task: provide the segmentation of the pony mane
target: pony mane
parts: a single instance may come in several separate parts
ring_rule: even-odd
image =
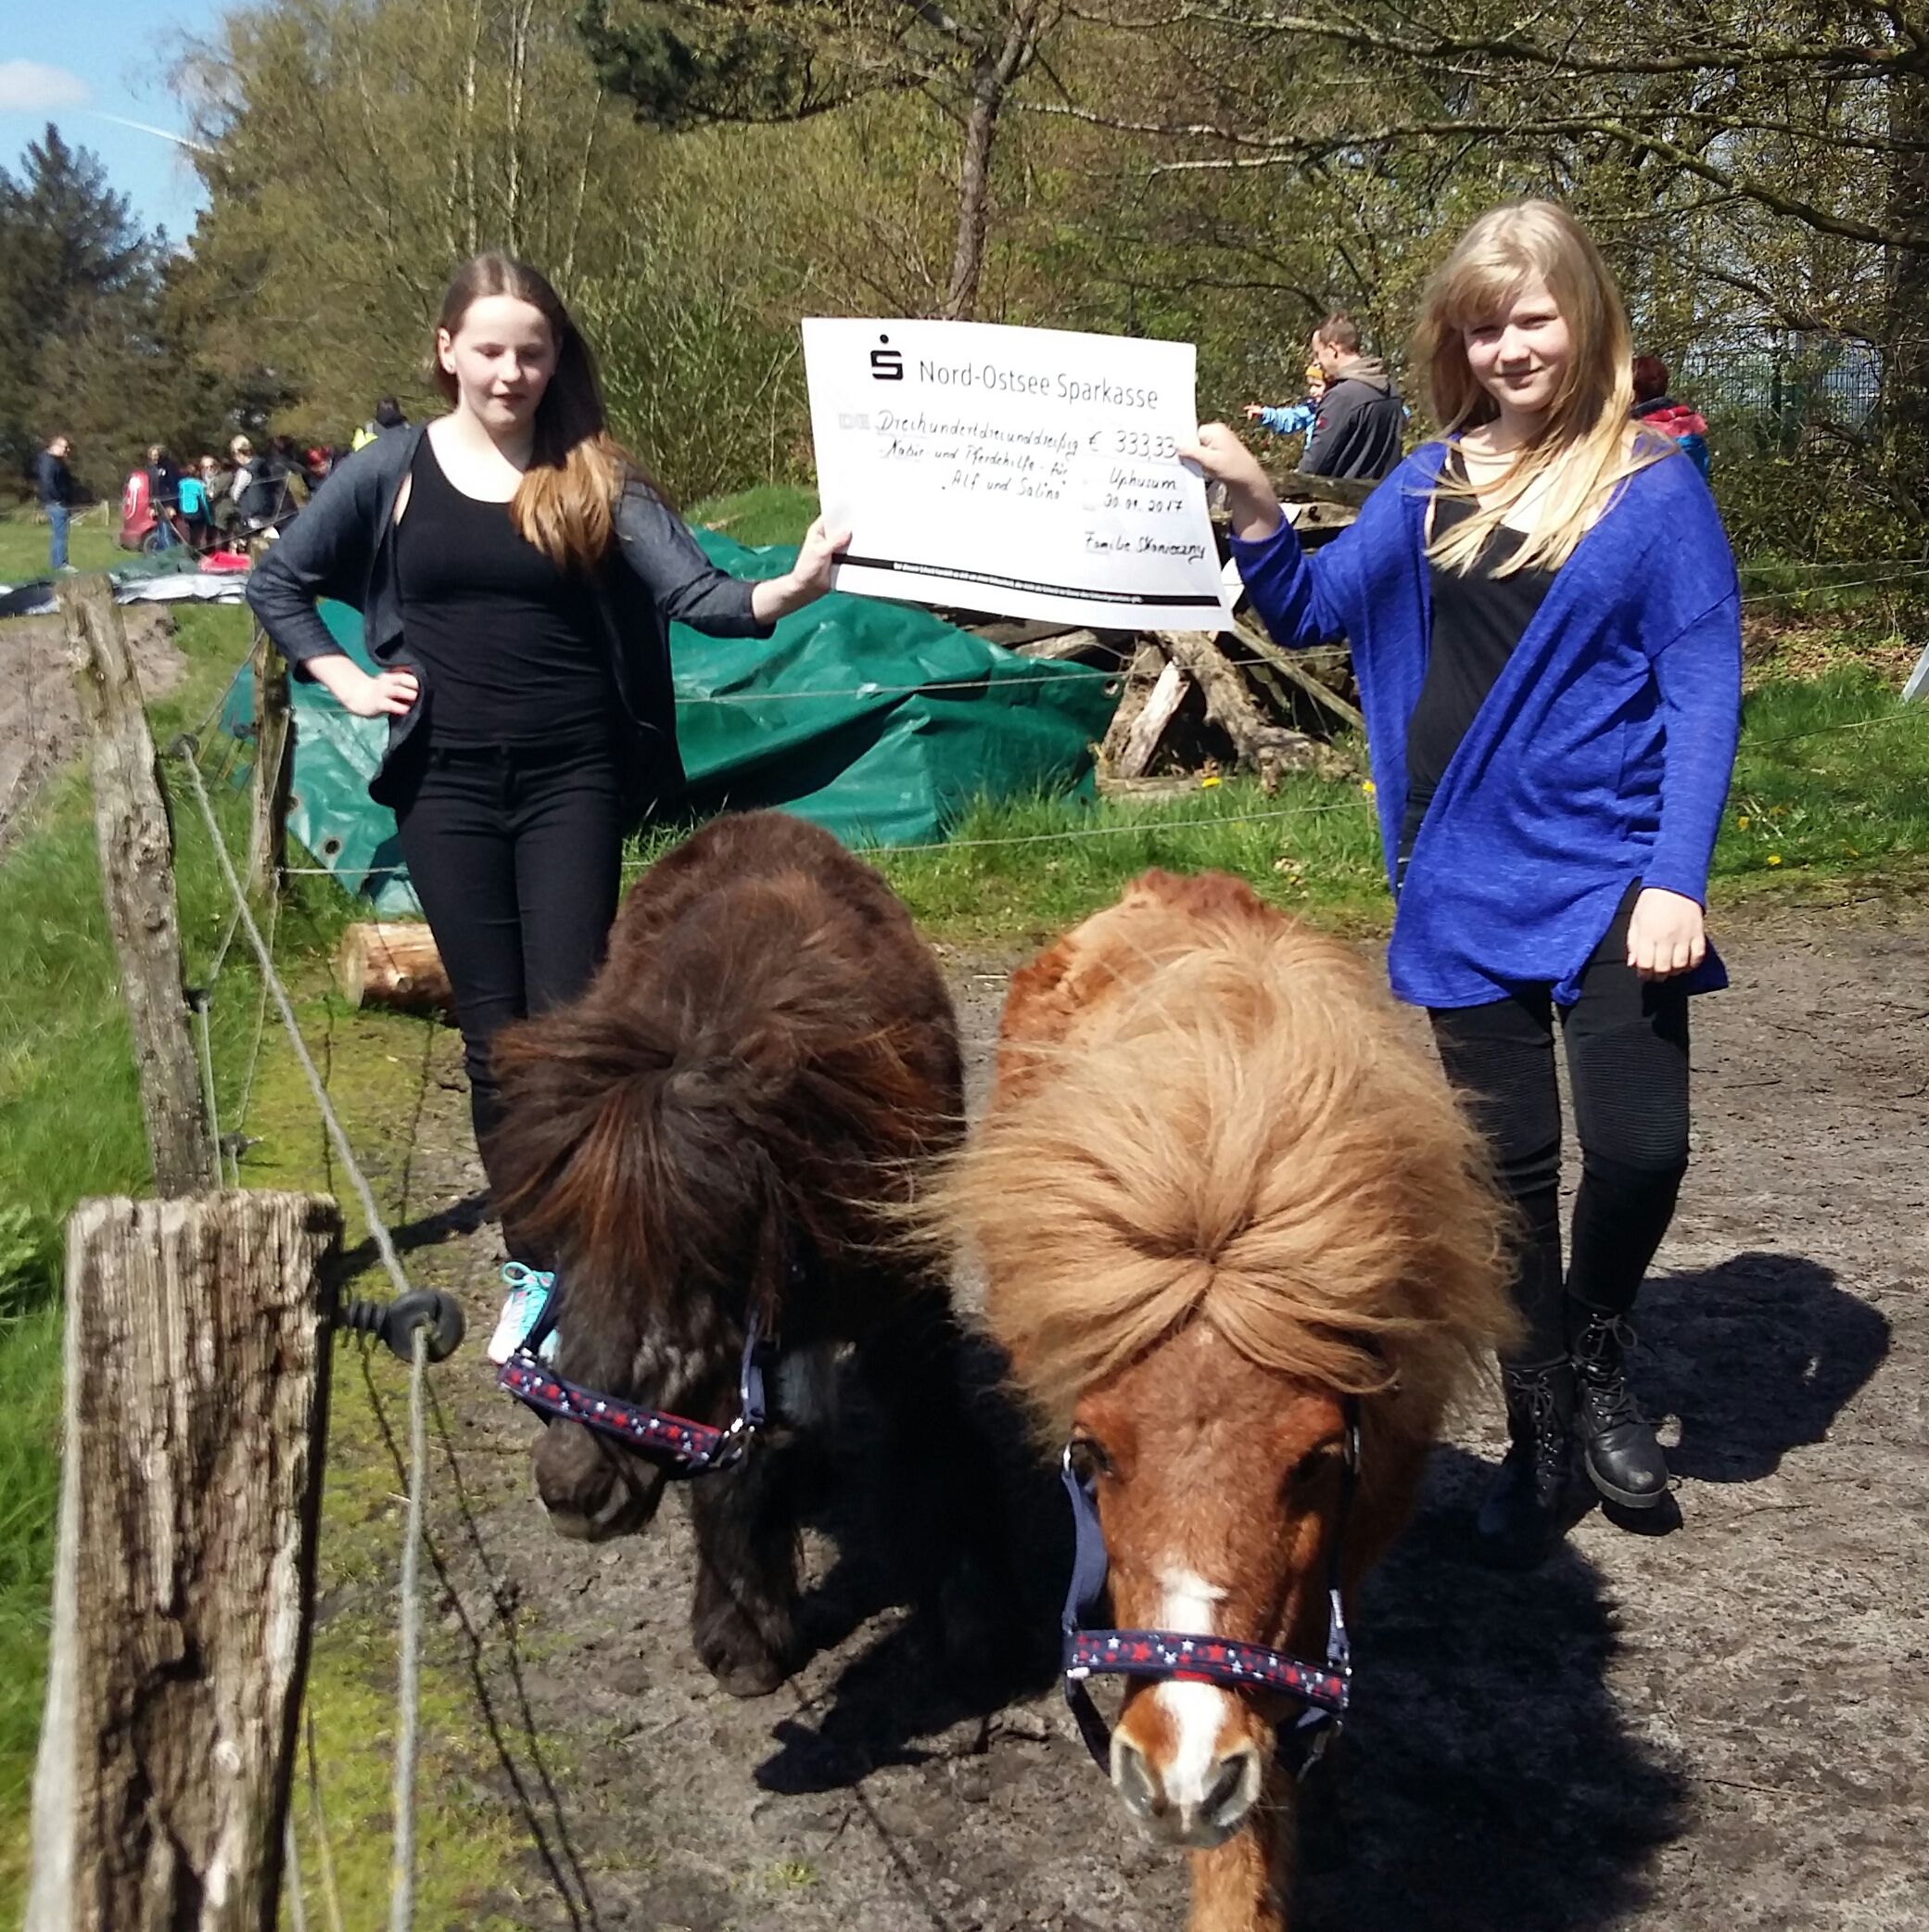
[[[949,1147],[958,1133],[955,1033],[937,968],[900,911],[901,934],[879,928],[868,869],[833,848],[829,880],[795,865],[701,882],[668,905],[638,888],[613,935],[611,957],[588,992],[571,1007],[503,1031],[496,1049],[507,1118],[490,1148],[506,1226],[567,1269],[573,1295],[655,1296],[761,1276],[778,1258],[752,1251],[779,1208],[794,1232],[826,1254],[882,1237],[879,1223],[923,1158]],[[842,865],[862,873],[855,907],[840,894]]]
[[[1378,1406],[1402,1432],[1431,1433],[1445,1408],[1513,1326],[1503,1239],[1508,1210],[1490,1181],[1486,1150],[1410,1026],[1352,949],[1267,909],[1238,881],[1150,874],[1013,981],[993,1109],[941,1182],[930,1210],[946,1235],[973,1250],[987,1274],[986,1318],[1047,1432],[1062,1438],[1078,1399],[1190,1322],[1203,1320],[1254,1364],[1351,1393],[1398,1395]]]

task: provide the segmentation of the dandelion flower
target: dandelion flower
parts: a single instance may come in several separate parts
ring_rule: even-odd
[[[1779,866],[1783,861],[1780,854],[1772,854],[1768,857],[1767,863],[1770,866]]]
[[[1751,820],[1747,815],[1744,814],[1738,816],[1736,822],[1738,829],[1745,831],[1748,829]]]
[[[1377,786],[1372,780],[1362,781],[1360,788],[1364,794],[1370,797],[1377,795]]]
[[[1200,789],[1218,787],[1222,782],[1217,775],[1209,775],[1200,780]]]

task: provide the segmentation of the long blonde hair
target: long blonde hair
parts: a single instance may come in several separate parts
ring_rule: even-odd
[[[536,307],[545,317],[557,350],[557,363],[536,412],[532,457],[509,507],[518,534],[560,567],[592,569],[603,561],[614,536],[616,505],[632,479],[662,497],[662,491],[611,436],[594,361],[587,343],[548,279],[532,266],[493,250],[474,257],[456,271],[446,290],[437,325],[453,337],[476,300],[504,295]],[[452,404],[459,394],[456,377],[432,357],[436,386]]]
[[[1571,352],[1566,377],[1539,434],[1520,450],[1500,482],[1481,487],[1487,501],[1429,544],[1428,556],[1448,569],[1469,570],[1490,539],[1531,493],[1539,493],[1533,532],[1494,575],[1564,564],[1622,481],[1673,451],[1672,443],[1644,431],[1631,434],[1631,333],[1618,290],[1596,247],[1567,210],[1548,200],[1530,199],[1494,207],[1474,222],[1428,283],[1413,343],[1413,366],[1424,373],[1433,413],[1450,438],[1495,419],[1499,406],[1471,372],[1464,332],[1491,320],[1530,277],[1542,278],[1569,331]],[[1472,487],[1442,477],[1438,494],[1472,498]]]

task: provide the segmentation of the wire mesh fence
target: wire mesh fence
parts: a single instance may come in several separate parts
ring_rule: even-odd
[[[1880,353],[1867,343],[1834,335],[1781,329],[1737,332],[1695,345],[1679,358],[1672,388],[1678,398],[1696,408],[1723,440],[1745,440],[1761,450],[1791,452],[1806,430],[1831,426],[1857,433],[1870,428],[1882,405],[1884,370]]]

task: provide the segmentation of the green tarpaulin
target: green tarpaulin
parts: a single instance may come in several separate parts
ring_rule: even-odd
[[[769,640],[714,640],[677,625],[671,630],[679,743],[696,812],[779,806],[821,824],[855,847],[934,842],[971,800],[1092,788],[1092,743],[1103,736],[1117,701],[1117,681],[1099,670],[1023,658],[913,607],[834,593],[780,621]],[[318,859],[386,914],[412,910],[391,814],[366,795],[387,734],[386,721],[353,718],[312,681],[293,685],[298,735],[289,829]],[[781,575],[795,559],[792,548],[747,549],[718,533],[699,528],[696,539],[717,566],[748,580]],[[347,651],[363,664],[358,616],[343,604],[324,604],[321,615]],[[244,676],[225,708],[230,731],[248,720],[253,698]]]

